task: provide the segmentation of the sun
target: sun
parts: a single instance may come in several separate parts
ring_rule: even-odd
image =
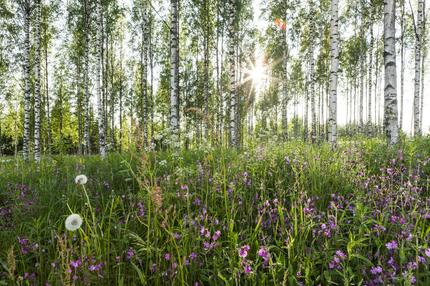
[[[265,79],[265,70],[263,66],[259,64],[258,64],[250,70],[250,76],[254,84],[260,87]]]

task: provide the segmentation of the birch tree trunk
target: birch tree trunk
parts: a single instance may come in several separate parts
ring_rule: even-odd
[[[210,58],[209,51],[209,13],[209,0],[204,0],[205,25],[203,25],[204,29],[204,86],[204,97],[205,101],[204,120],[204,129],[205,139],[209,141],[209,131],[210,127],[209,118],[209,100],[210,96],[209,91],[209,56]]]
[[[368,136],[372,136],[372,91],[373,83],[372,78],[373,56],[374,37],[373,30],[373,19],[371,16],[370,21],[370,38],[369,53],[369,57],[368,78],[368,102],[367,123],[367,130]]]
[[[311,142],[314,143],[316,142],[316,135],[317,137],[316,130],[316,123],[317,125],[316,118],[315,97],[316,97],[315,92],[315,87],[316,75],[314,58],[314,54],[313,49],[310,53],[310,68],[311,78],[310,85],[311,105],[311,115],[312,119],[311,128]]]
[[[395,0],[384,0],[384,64],[385,68],[384,83],[384,124],[386,136],[389,144],[392,145],[397,143],[399,134],[398,128],[397,111],[397,95],[396,60],[395,37]]]
[[[90,154],[91,147],[90,146],[89,121],[89,100],[90,96],[89,91],[89,40],[88,36],[89,32],[89,23],[88,18],[89,20],[88,9],[88,4],[87,0],[84,0],[84,28],[85,32],[84,39],[85,37],[84,48],[84,97],[83,101],[84,125],[84,154],[86,155]]]
[[[414,110],[413,114],[414,122],[414,135],[421,135],[420,112],[420,87],[421,65],[421,56],[422,38],[423,12],[424,0],[418,0],[418,4],[417,23],[415,33],[415,69],[414,92]]]
[[[281,28],[283,43],[283,61],[284,67],[283,65],[284,71],[283,88],[282,111],[282,127],[284,135],[284,139],[288,139],[288,102],[289,98],[288,89],[288,50],[287,33],[287,29],[285,26],[285,30],[284,32]],[[283,1],[285,5],[284,10],[285,8],[284,20],[286,24],[287,22],[288,0]]]
[[[403,127],[404,102],[404,81],[405,59],[404,60],[405,53],[405,44],[404,40],[405,34],[405,4],[406,0],[402,0],[401,19],[400,18],[401,35],[400,39],[401,45],[401,49],[400,53],[401,59],[400,90],[400,112],[399,127],[401,131]]]
[[[141,86],[143,109],[142,120],[143,118],[143,145],[144,147],[148,146],[148,107],[149,103],[148,96],[147,72],[148,68],[148,33],[149,35],[148,26],[148,8],[146,2],[144,3],[141,28],[142,30],[142,38],[141,63],[142,67],[141,72]]]
[[[336,147],[337,137],[337,87],[338,75],[337,75],[339,63],[339,44],[338,21],[338,0],[332,0],[331,5],[331,58],[330,81],[330,91],[329,114],[329,124],[328,137],[330,144],[331,142],[332,147]]]
[[[41,60],[40,62],[41,54],[41,0],[36,0],[35,7],[36,16],[35,31],[36,35],[35,60],[35,66],[36,70],[35,81],[34,116],[34,155],[35,161],[39,163],[41,159],[41,149],[40,130],[41,114],[40,110],[41,106]]]
[[[173,142],[179,139],[179,28],[179,6],[178,8],[179,2],[178,0],[171,0],[171,14],[170,37],[170,53],[171,61],[170,84],[170,127],[172,134],[173,138]]]
[[[23,146],[23,156],[25,160],[29,160],[29,153],[30,131],[30,118],[31,106],[30,83],[30,15],[31,13],[30,0],[24,0],[23,4],[24,28],[25,39],[24,46],[24,82],[25,86],[24,103],[24,123]]]
[[[229,89],[230,109],[229,115],[230,119],[229,129],[230,137],[230,145],[233,147],[237,147],[237,130],[236,113],[237,109],[236,94],[236,76],[235,53],[235,44],[236,36],[235,21],[236,13],[235,0],[229,0],[227,3],[228,16],[229,23],[227,28],[228,32],[228,40],[229,38],[228,47],[229,75],[230,79]]]
[[[99,152],[102,158],[106,158],[106,145],[105,118],[104,105],[102,101],[102,75],[101,71],[102,61],[102,52],[101,48],[102,42],[102,32],[103,34],[102,25],[102,17],[101,0],[96,3],[97,23],[96,48],[96,54],[97,59],[96,66],[96,88],[97,92],[98,112],[98,116],[99,148]]]

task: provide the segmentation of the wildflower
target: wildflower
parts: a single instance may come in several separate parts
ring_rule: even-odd
[[[429,248],[425,250],[425,255],[428,257],[430,257],[430,248]]]
[[[170,253],[166,253],[164,254],[164,258],[166,261],[170,261],[171,258],[171,254]]]
[[[220,238],[221,232],[220,230],[217,230],[212,237],[213,242],[214,241],[218,240],[219,236]]]
[[[383,270],[381,266],[377,266],[375,267],[371,267],[370,271],[373,275],[377,275],[382,273]]]
[[[93,265],[90,265],[88,269],[90,270],[88,271],[92,271],[92,272],[101,270],[101,268],[105,265],[102,262],[101,263]]]
[[[65,226],[67,230],[71,231],[75,231],[81,227],[83,221],[82,220],[81,216],[78,214],[72,214],[68,216],[65,222]]]
[[[248,275],[249,274],[252,272],[252,269],[250,265],[245,265],[244,269],[244,273]]]
[[[386,246],[388,250],[394,250],[398,248],[398,245],[396,241],[394,239],[393,241],[386,243],[385,246]]]
[[[248,253],[249,249],[250,251],[250,247],[249,245],[245,245],[241,247],[239,251],[239,256],[243,258],[247,257]]]
[[[197,254],[193,252],[189,255],[189,257],[191,260],[195,260],[197,258]]]
[[[86,175],[81,174],[81,175],[76,176],[75,179],[75,183],[78,185],[84,185],[86,184],[88,180]]]
[[[135,255],[134,250],[134,249],[130,247],[127,251],[126,258],[126,260],[131,260],[131,258]]]
[[[142,218],[143,216],[144,218],[145,212],[144,204],[141,202],[140,201],[137,205],[138,209],[138,216]]]
[[[178,233],[176,231],[173,235],[175,239],[176,241],[177,239],[177,241],[181,239],[181,235]]]
[[[260,256],[264,261],[264,264],[268,264],[270,259],[270,255],[266,248],[262,246],[262,248],[261,246],[257,253],[259,257]]]
[[[345,260],[346,258],[346,254],[340,250],[337,250],[331,262],[329,262],[329,269],[338,269],[338,270],[342,269],[341,262]]]
[[[70,261],[70,267],[74,268],[74,269],[78,268],[81,264],[81,260],[79,259],[75,260],[77,261]]]

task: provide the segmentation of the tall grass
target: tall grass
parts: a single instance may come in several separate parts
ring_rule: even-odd
[[[354,142],[342,142],[335,152],[328,145],[310,146],[297,141],[286,144],[260,144],[242,151],[206,148],[195,151],[112,154],[104,161],[96,156],[82,158],[73,156],[45,158],[39,166],[18,160],[2,162],[0,166],[0,280],[2,284],[33,285],[210,285],[364,285],[411,284],[428,285],[430,281],[428,268],[429,256],[430,213],[428,191],[430,140],[425,138],[412,141],[404,141],[401,148],[389,150],[378,139]],[[76,232],[66,231],[64,224],[65,218],[72,213],[81,214],[85,224]],[[74,184],[75,175],[86,174],[90,181],[84,186]]]

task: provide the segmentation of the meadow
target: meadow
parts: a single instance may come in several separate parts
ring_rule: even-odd
[[[240,151],[210,148],[187,151],[132,152],[121,154],[110,154],[104,161],[97,156],[60,156],[44,157],[39,165],[18,159],[2,159],[0,169],[0,285],[287,285],[430,285],[430,247],[429,243],[430,221],[429,177],[430,173],[430,138],[419,138],[412,140],[404,139],[399,148],[390,148],[377,139],[340,142],[338,150],[332,151],[328,144],[310,145],[299,142],[259,144]],[[77,214],[82,220],[72,232],[65,222],[70,214]]]

